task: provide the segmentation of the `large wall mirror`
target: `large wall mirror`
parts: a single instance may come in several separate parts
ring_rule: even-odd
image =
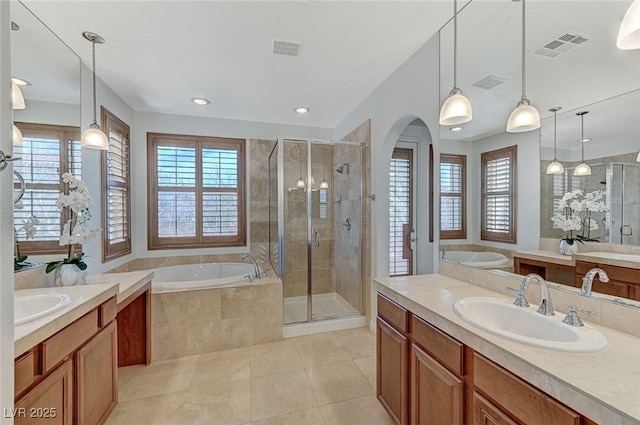
[[[541,130],[513,135],[505,132],[507,118],[521,97],[521,36],[522,2],[506,0],[492,1],[460,1],[459,6],[457,58],[458,84],[473,106],[473,120],[456,132],[447,127],[440,127],[440,153],[465,155],[467,166],[467,233],[465,239],[443,239],[440,244],[452,250],[461,245],[477,250],[497,251],[509,256],[510,251],[538,249],[540,238],[559,239],[563,232],[552,227],[551,218],[560,198],[569,190],[580,189],[585,191],[604,190],[610,212],[597,217],[599,228],[590,235],[603,243],[640,245],[640,163],[635,161],[640,148],[640,50],[623,51],[615,47],[618,27],[632,0],[526,1],[526,94],[543,118]],[[482,153],[513,145],[518,146],[517,242],[513,244],[482,240],[480,233],[480,160]],[[453,21],[441,29],[441,101],[446,98],[453,85]],[[566,174],[553,177],[545,174],[546,167],[553,158],[554,127],[552,107],[562,107],[557,116],[557,157],[565,166]],[[592,166],[592,176],[573,178],[573,168],[581,162],[583,146],[585,161]],[[575,113],[589,111],[584,117],[584,137],[592,140],[581,145],[581,119]]]
[[[15,228],[22,255],[28,254],[31,260],[33,255],[60,252],[59,240],[62,218],[56,202],[61,189],[60,174],[65,171],[81,174],[80,123],[80,58],[40,21],[26,6],[19,2],[11,2],[12,30],[11,34],[12,74],[25,99],[25,108],[13,110],[14,125],[22,132],[22,143],[14,141],[13,154],[22,160],[14,162],[13,168],[24,178],[26,190],[21,200],[14,206]],[[28,229],[25,223],[34,218],[38,220],[35,228]]]

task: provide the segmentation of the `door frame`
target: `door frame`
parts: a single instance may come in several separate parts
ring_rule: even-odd
[[[417,274],[418,254],[418,249],[417,236],[419,232],[416,218],[418,217],[418,210],[417,206],[418,202],[417,185],[417,177],[418,171],[417,164],[419,153],[419,144],[422,140],[416,137],[400,135],[393,149],[404,149],[412,151],[410,168],[411,178],[410,184],[411,188],[411,195],[410,200],[411,204],[410,219],[410,223],[412,227],[412,232],[416,240],[412,242],[412,257],[410,262],[411,268],[409,275]],[[392,160],[393,158],[393,150],[392,152]]]

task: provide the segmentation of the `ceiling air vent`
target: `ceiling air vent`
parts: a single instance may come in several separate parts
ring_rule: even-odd
[[[302,40],[297,40],[278,38],[273,37],[272,40],[272,53],[275,55],[280,55],[296,57],[299,56],[302,43]]]
[[[572,31],[568,31],[549,41],[532,53],[549,58],[554,58],[567,51],[586,42],[592,37]]]
[[[504,78],[499,77],[490,75],[479,81],[473,84],[472,85],[472,86],[485,89],[491,89],[503,83],[508,80]]]

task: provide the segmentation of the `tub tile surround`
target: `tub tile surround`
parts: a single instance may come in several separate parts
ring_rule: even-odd
[[[609,342],[609,348],[604,353],[585,355],[561,353],[535,348],[511,341],[477,329],[458,317],[452,307],[457,299],[472,296],[490,296],[508,299],[513,298],[512,294],[506,296],[482,287],[475,281],[480,281],[487,286],[491,282],[495,287],[504,288],[506,282],[511,286],[516,279],[495,275],[483,281],[478,276],[491,273],[473,269],[474,283],[464,282],[445,275],[425,275],[406,278],[376,279],[376,289],[391,299],[409,309],[460,341],[577,411],[599,423],[609,425],[640,424],[637,393],[640,368],[637,362],[637,354],[640,350],[640,339],[616,330],[593,325],[605,334]],[[441,270],[457,266],[441,264]]]

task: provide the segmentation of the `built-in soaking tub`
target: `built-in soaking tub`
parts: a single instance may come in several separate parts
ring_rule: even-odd
[[[509,265],[509,259],[502,254],[495,252],[483,252],[461,251],[446,251],[444,258],[445,260],[459,263],[464,265],[481,268],[489,268],[504,267]]]
[[[282,340],[283,304],[282,281],[274,276],[272,271],[267,277],[250,280],[247,276],[253,276],[254,268],[252,264],[232,263],[203,263],[158,268],[154,269],[151,300],[152,304],[152,361],[209,353],[228,349],[244,347]]]

